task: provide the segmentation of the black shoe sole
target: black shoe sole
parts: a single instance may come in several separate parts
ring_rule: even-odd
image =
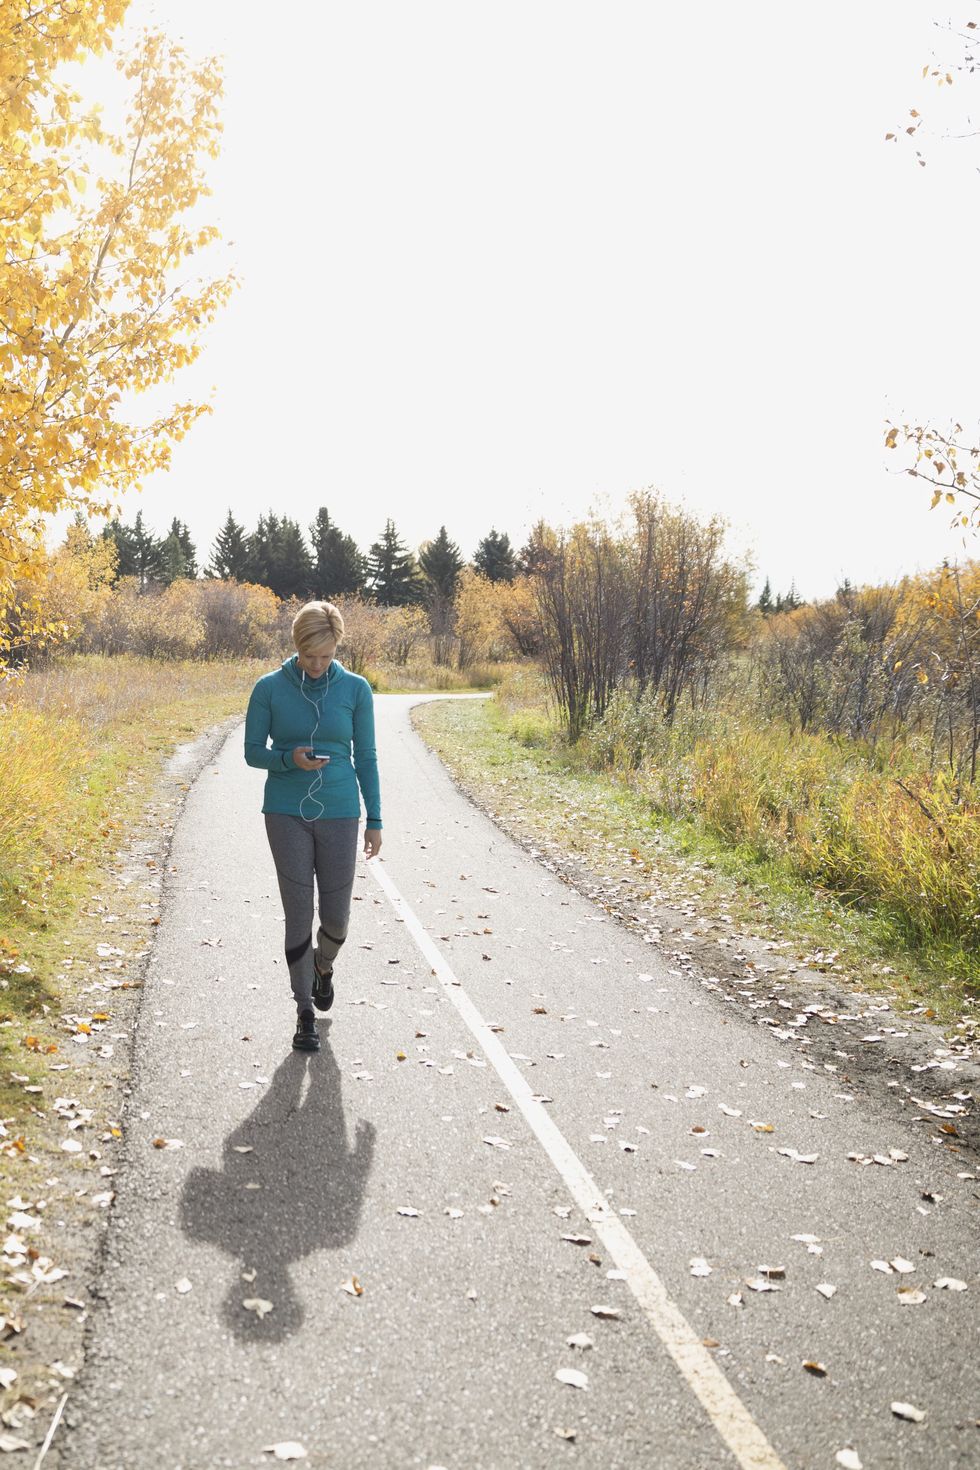
[[[294,1037],[293,1044],[293,1049],[302,1051],[315,1052],[320,1050],[320,1044],[319,1037]]]

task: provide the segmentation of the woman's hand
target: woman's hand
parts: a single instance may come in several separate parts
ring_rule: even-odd
[[[382,833],[380,829],[365,829],[364,836],[364,855],[369,860],[377,855],[380,850],[382,841]]]
[[[294,763],[299,769],[307,771],[315,771],[321,769],[329,760],[329,756],[322,759],[310,759],[308,748],[298,747],[291,752]]]

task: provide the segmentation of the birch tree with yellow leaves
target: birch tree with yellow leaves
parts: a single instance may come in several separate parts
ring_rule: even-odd
[[[68,64],[113,50],[129,0],[0,0],[0,663],[6,650],[5,624],[16,586],[41,566],[41,517],[69,507],[107,515],[122,492],[169,465],[173,446],[209,407],[205,402],[172,401],[146,419],[135,414],[134,395],[168,382],[199,354],[202,333],[234,288],[231,276],[201,276],[191,258],[218,238],[215,226],[199,221],[198,202],[207,195],[205,165],[219,152],[221,72],[215,59],[196,62],[160,33],[146,32],[116,61],[128,91],[126,122],[112,130],[64,77]]]

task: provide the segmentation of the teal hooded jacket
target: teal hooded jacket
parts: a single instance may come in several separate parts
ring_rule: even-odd
[[[319,679],[304,678],[295,654],[274,671],[260,677],[251,694],[246,715],[244,741],[245,761],[250,765],[267,771],[262,812],[294,815],[309,818],[360,817],[359,787],[364,800],[367,828],[381,829],[380,788],[375,740],[373,693],[366,679],[346,669],[335,657]],[[331,761],[317,772],[304,771],[294,764],[292,753],[295,748],[312,749],[315,731],[315,748],[329,753]]]

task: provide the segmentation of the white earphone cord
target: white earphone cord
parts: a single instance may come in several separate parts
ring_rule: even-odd
[[[300,815],[306,820],[314,820],[323,819],[325,815],[325,808],[316,795],[322,787],[322,767],[316,771],[308,789],[300,803]],[[310,739],[311,756],[315,748],[315,739],[320,724],[322,712],[320,701],[312,699],[305,693],[305,670],[302,670],[301,692],[308,703],[312,705],[316,713],[316,719]],[[310,800],[319,807],[319,818],[306,818],[303,809],[306,800]],[[325,689],[321,698],[326,699],[327,689]],[[327,675],[329,682],[329,665]]]

